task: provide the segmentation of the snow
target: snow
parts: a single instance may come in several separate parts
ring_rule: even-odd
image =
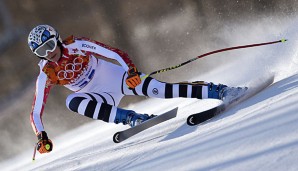
[[[186,125],[186,119],[189,114],[207,109],[219,103],[215,100],[173,99],[168,100],[160,99],[151,99],[132,105],[128,107],[139,112],[154,113],[160,113],[178,106],[178,117],[151,128],[119,144],[113,143],[112,138],[114,133],[127,128],[126,126],[105,123],[101,121],[97,121],[84,125],[53,140],[54,144],[53,152],[41,155],[37,153],[35,162],[31,162],[33,147],[20,155],[0,163],[1,170],[239,170],[243,171],[247,170],[262,171],[266,170],[293,171],[298,170],[298,124],[297,103],[298,97],[297,52],[297,33],[291,30],[285,35],[291,38],[288,42],[281,44],[266,47],[262,54],[253,50],[249,51],[249,59],[243,57],[221,67],[215,68],[207,74],[200,76],[200,80],[207,78],[233,85],[252,85],[257,82],[265,82],[267,78],[274,76],[275,81],[272,85],[251,98],[237,105],[218,116],[198,126],[191,127]],[[225,75],[219,74],[225,71]]]
[[[189,114],[200,108],[207,108],[219,102],[212,100],[208,100],[197,102],[197,100],[173,99],[169,100],[153,99],[132,106],[136,110],[144,110],[145,106],[158,106],[148,112],[162,112],[174,106],[179,106],[178,117],[154,127],[119,144],[114,144],[112,140],[113,133],[126,128],[125,126],[106,124],[100,121],[93,122],[71,131],[54,140],[55,144],[54,152],[43,155],[37,154],[35,163],[31,161],[32,149],[22,155],[4,162],[0,166],[4,170],[128,170],[242,170],[298,170],[296,162],[298,158],[298,116],[296,112],[298,108],[295,104],[298,100],[298,75],[294,75],[275,83],[263,91],[226,112],[201,125],[192,127],[186,125],[185,120]]]

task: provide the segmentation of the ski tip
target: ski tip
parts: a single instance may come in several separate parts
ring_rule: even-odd
[[[113,139],[114,143],[120,143],[121,142],[120,139],[120,133],[118,132],[114,134]]]

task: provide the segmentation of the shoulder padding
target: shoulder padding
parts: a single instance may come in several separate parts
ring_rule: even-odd
[[[63,40],[63,44],[67,45],[71,44],[75,42],[75,37],[72,35]]]

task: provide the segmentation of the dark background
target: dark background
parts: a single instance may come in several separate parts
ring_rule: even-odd
[[[209,51],[234,45],[253,43],[268,35],[279,36],[278,28],[284,24],[293,20],[297,14],[298,1],[294,0],[183,0],[179,1],[165,0],[107,0],[66,0],[56,1],[20,0],[14,1],[0,0],[0,71],[1,75],[0,80],[0,161],[20,153],[25,149],[31,148],[37,140],[31,128],[29,116],[35,88],[35,81],[39,71],[38,60],[31,52],[27,44],[27,36],[32,28],[40,24],[46,24],[56,27],[63,39],[70,35],[88,37],[118,48],[128,53],[141,72],[149,73],[155,70],[175,65],[183,62],[198,55]],[[71,92],[63,87],[55,87],[51,92],[45,110],[43,120],[45,128],[51,138],[62,134],[66,131],[91,121],[91,120],[68,111],[65,106],[65,99]],[[188,80],[193,77],[210,71],[219,64],[229,62],[226,58],[221,58],[216,61],[209,62],[208,59],[202,59],[202,62],[196,62],[180,69],[154,76],[156,78],[164,81],[175,82]],[[125,97],[122,101],[120,106],[124,108],[131,104],[144,99],[140,97]]]

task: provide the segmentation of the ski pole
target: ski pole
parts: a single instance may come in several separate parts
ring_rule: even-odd
[[[32,160],[34,163],[36,154],[37,146],[37,142],[34,147],[34,150]]]
[[[143,80],[148,77],[152,75],[160,73],[165,72],[178,68],[196,60],[200,58],[202,58],[210,55],[213,54],[222,52],[227,51],[238,49],[248,48],[253,47],[266,45],[279,43],[288,41],[286,40],[288,39],[282,39],[280,40],[269,42],[254,44],[252,44],[240,46],[231,47],[217,50],[206,53],[198,56],[182,63],[175,66],[170,67],[158,70],[146,75],[141,78],[141,80]]]

